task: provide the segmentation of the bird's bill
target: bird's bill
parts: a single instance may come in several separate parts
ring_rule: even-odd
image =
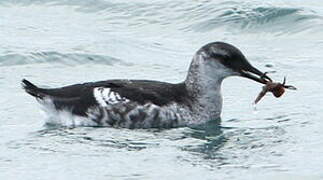
[[[260,83],[265,84],[269,81],[273,81],[267,76],[267,73],[264,73],[252,66],[248,66],[250,67],[244,69],[240,71],[240,75],[243,77],[253,80]]]

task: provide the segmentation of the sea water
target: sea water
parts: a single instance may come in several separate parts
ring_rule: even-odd
[[[323,179],[323,110],[323,70],[323,1],[311,0],[272,0],[268,1],[254,0],[215,1],[203,0],[141,0],[135,1],[122,0],[0,0],[0,180],[73,179],[83,180],[94,179],[220,179]],[[197,128],[188,127],[168,129],[142,129],[132,130],[119,128],[67,127],[53,127],[44,125],[44,118],[36,101],[22,90],[20,83],[21,79],[25,78],[43,87],[57,87],[77,83],[118,78],[135,79],[148,79],[172,82],[180,82],[184,80],[193,55],[201,46],[213,41],[224,41],[237,46],[254,66],[263,71],[276,71],[270,76],[276,81],[281,81],[287,75],[287,83],[298,87],[297,91],[287,91],[279,100],[268,93],[257,105],[257,114],[254,111],[252,103],[261,89],[261,85],[252,81],[238,77],[225,79],[222,89],[224,100],[221,124],[209,123]]]

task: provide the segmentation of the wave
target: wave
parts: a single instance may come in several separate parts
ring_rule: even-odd
[[[315,11],[301,7],[292,7],[277,5],[273,3],[261,4],[254,2],[222,1],[224,2],[204,1],[198,1],[194,2],[188,1],[158,1],[150,2],[140,1],[136,2],[126,1],[113,1],[95,0],[89,1],[67,0],[52,0],[50,1],[45,1],[47,5],[52,6],[72,6],[77,11],[85,13],[96,13],[99,19],[103,19],[117,27],[123,27],[127,26],[131,30],[141,30],[147,26],[156,26],[161,29],[167,28],[170,31],[175,30],[189,32],[206,32],[224,28],[229,32],[247,32],[254,30],[268,32],[280,32],[297,33],[311,29],[320,30],[323,26],[323,17],[317,14]],[[39,3],[44,1],[37,1],[33,1]]]
[[[74,65],[78,65],[91,63],[100,64],[111,65],[116,64],[129,65],[123,61],[119,59],[104,55],[85,54],[79,53],[65,53],[67,54],[56,52],[30,52],[32,53],[22,54],[17,54],[17,53],[2,55],[0,57],[0,66],[5,66],[24,65],[28,64],[49,63],[56,63],[73,66]]]
[[[309,28],[314,25],[312,21],[320,21],[320,26],[322,25],[323,19],[319,16],[300,8],[292,8],[270,7],[259,7],[255,8],[245,7],[227,7],[217,11],[213,13],[213,15],[204,19],[199,22],[194,24],[188,27],[198,31],[203,32],[218,28],[225,26],[226,27],[231,28],[231,31],[236,31],[257,30],[269,32],[286,31],[300,32]]]
[[[83,13],[92,13],[99,21],[105,21],[108,25],[105,30],[112,32],[116,30],[128,32],[145,32],[145,30],[153,31],[158,31],[158,34],[165,36],[176,33],[203,33],[216,31],[237,33],[246,32],[265,32],[287,34],[295,34],[301,32],[321,32],[323,25],[323,17],[311,9],[302,7],[282,5],[274,2],[264,4],[264,3],[249,1],[221,1],[183,1],[179,0],[171,1],[129,1],[125,0],[119,1],[93,0],[88,1],[70,0],[29,0],[21,1],[5,0],[6,4],[22,5],[27,6],[31,4],[42,5],[48,7],[56,7],[60,6],[69,7],[78,12]]]

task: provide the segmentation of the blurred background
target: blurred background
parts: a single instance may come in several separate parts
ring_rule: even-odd
[[[323,52],[323,1],[311,0],[270,0],[265,2],[260,0],[229,1],[193,0],[155,0],[151,1],[111,0],[0,0],[0,179],[19,179],[28,180],[43,179],[180,179],[323,179],[323,133],[322,108]],[[171,82],[180,82],[184,80],[190,62],[194,54],[201,46],[213,41],[223,41],[233,44],[241,50],[253,65],[264,71],[275,71],[270,77],[279,82],[287,75],[287,83],[296,86],[299,90],[286,92],[282,98],[276,99],[270,93],[255,107],[251,104],[261,89],[260,84],[238,77],[228,78],[223,85],[224,104],[221,125],[207,124],[199,128],[177,128],[166,130],[132,130],[124,129],[80,127],[76,128],[52,127],[44,126],[44,118],[36,101],[22,91],[20,83],[22,77],[44,87],[56,87],[77,83],[117,78],[150,79]]]

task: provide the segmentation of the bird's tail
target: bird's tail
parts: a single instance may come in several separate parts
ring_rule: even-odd
[[[29,81],[25,79],[23,79],[22,82],[22,86],[25,91],[29,94],[37,98],[41,98],[40,99],[44,98],[45,94],[40,91],[42,90],[35,85]]]

